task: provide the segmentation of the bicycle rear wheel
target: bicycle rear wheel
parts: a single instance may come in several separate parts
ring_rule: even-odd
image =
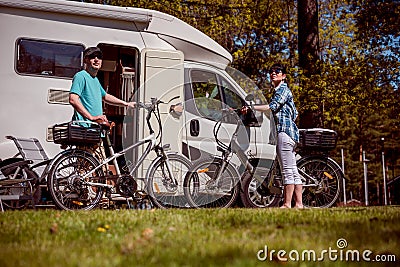
[[[146,178],[147,191],[154,205],[160,208],[188,207],[188,205],[182,189],[182,181],[189,169],[191,164],[189,160],[182,155],[174,154],[167,154],[169,165],[173,173],[173,177],[170,177],[167,166],[167,160],[163,158],[157,158],[150,168]],[[173,178],[177,179],[176,182]]]
[[[39,179],[36,173],[31,170],[27,164],[17,167],[17,166],[8,168],[2,175],[3,170],[0,171],[0,178],[2,178],[0,182],[0,193],[2,200],[1,200],[4,207],[12,209],[21,209],[27,207],[31,201],[33,206],[39,202],[40,196],[40,190],[38,190],[37,181]],[[7,168],[7,165],[10,166],[13,164],[25,161],[21,158],[9,158],[0,162],[0,168]]]
[[[239,176],[235,168],[229,163],[222,172],[221,177],[216,177],[222,165],[222,160],[218,158],[212,158],[210,159],[204,159],[194,163],[192,168],[187,174],[184,181],[184,192],[190,206],[196,208],[200,208],[231,207],[237,200],[240,190]]]
[[[93,186],[87,185],[86,182],[105,183],[104,174],[101,167],[90,176],[84,179],[83,176],[92,170],[100,164],[96,158],[86,151],[80,150],[69,150],[57,159],[53,165],[48,177],[48,189],[56,206],[61,209],[66,210],[90,210],[96,207],[102,198],[104,189],[103,187]]]
[[[305,179],[305,183],[303,180],[303,205],[306,207],[317,207],[321,208],[330,207],[334,205],[339,196],[340,190],[340,180],[343,176],[341,170],[338,165],[332,162],[331,158],[314,156],[300,159],[297,165],[301,176]]]

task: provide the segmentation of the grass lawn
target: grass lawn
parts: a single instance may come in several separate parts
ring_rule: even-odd
[[[167,210],[102,210],[70,212],[54,210],[43,210],[7,211],[0,214],[0,266],[4,267],[65,266],[106,267],[122,266],[273,266],[396,266],[396,262],[368,262],[362,258],[374,260],[379,258],[394,261],[394,256],[400,266],[400,207],[359,207],[353,208],[309,209],[301,210],[263,209],[218,209],[196,210],[175,209]]]

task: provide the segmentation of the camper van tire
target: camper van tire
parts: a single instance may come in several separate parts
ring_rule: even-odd
[[[278,207],[280,203],[283,198],[283,191],[279,190],[278,194],[271,193],[268,189],[263,189],[262,186],[258,180],[252,176],[249,172],[245,172],[242,177],[241,188],[242,186],[241,195],[240,194],[242,203],[245,208],[263,208]],[[273,177],[272,185],[277,188],[281,188],[282,184],[281,177],[277,177]]]

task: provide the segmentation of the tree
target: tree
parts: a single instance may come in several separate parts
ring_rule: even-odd
[[[300,98],[300,102],[305,102],[309,96],[310,93],[314,93],[319,97],[321,94],[321,88],[316,87],[312,80],[309,82],[311,77],[319,74],[319,53],[318,6],[317,0],[298,0],[298,41],[299,67],[303,70],[302,74],[308,79],[302,79],[301,87],[306,89]],[[302,110],[300,114],[300,128],[309,128],[321,126],[322,122],[322,113],[321,106],[317,105],[316,107],[310,106]]]

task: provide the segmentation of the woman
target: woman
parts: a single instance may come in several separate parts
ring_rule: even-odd
[[[291,208],[292,198],[294,196],[295,208],[303,208],[302,197],[302,182],[296,165],[295,150],[296,144],[299,140],[299,132],[295,122],[298,114],[293,99],[293,95],[286,82],[286,70],[284,66],[280,64],[274,64],[269,71],[271,81],[274,87],[274,93],[270,103],[265,105],[255,105],[253,109],[264,112],[270,110],[271,110],[273,114],[276,126],[277,134],[277,154],[281,169],[284,181],[284,202],[281,208]]]

